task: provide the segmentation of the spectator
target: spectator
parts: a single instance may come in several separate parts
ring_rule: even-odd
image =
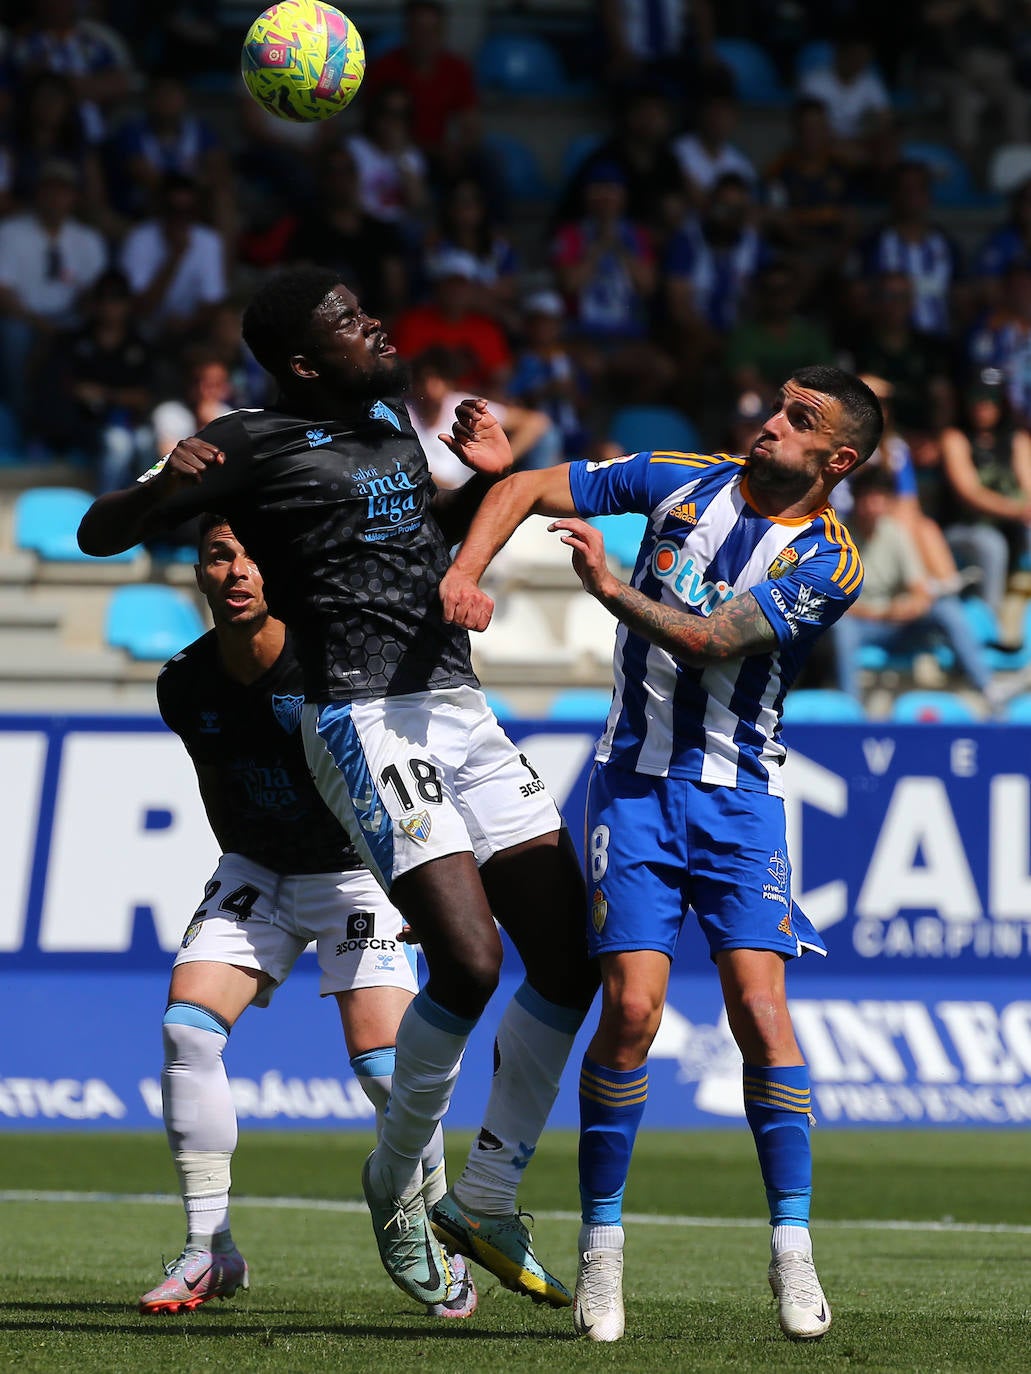
[[[811,98],[800,98],[791,112],[792,134],[788,145],[766,170],[764,179],[767,189],[767,233],[782,251],[790,255],[796,270],[802,274],[808,290],[824,288],[843,263],[858,234],[857,193],[851,169],[835,149],[826,104]]]
[[[956,517],[944,530],[959,565],[980,567],[984,597],[998,614],[1006,590],[1008,573],[1016,569],[1031,550],[1031,434],[1014,424],[1010,414],[1002,374],[994,369],[984,369],[967,390],[963,425],[947,428],[942,435],[943,469],[956,504]]]
[[[996,307],[979,322],[971,332],[966,345],[967,362],[972,371],[992,367],[1003,373],[1011,415],[1024,427],[1031,425],[1031,260],[1017,256],[1012,259],[1000,281],[1001,289]]]
[[[364,209],[357,191],[357,174],[353,157],[345,146],[327,148],[318,165],[317,183],[319,190],[315,204],[307,213],[294,219],[294,226],[283,255],[290,262],[306,262],[338,269],[342,280],[348,282],[372,313],[392,319],[406,298],[408,278],[405,241],[396,224],[379,219]]]
[[[926,85],[939,96],[943,113],[948,122],[950,139],[965,157],[975,157],[981,149],[980,139],[988,131],[993,141],[1025,142],[1029,137],[1028,93],[1019,80],[1014,60],[1019,32],[1027,25],[1026,6],[1009,4],[1004,0],[924,0],[922,7],[923,33],[917,52]]]
[[[1013,265],[1019,264],[1031,270],[1031,178],[1016,188],[1012,194],[1007,222],[990,232],[975,253],[974,271],[981,303],[991,309],[1004,304],[1006,294],[1003,288],[1003,277]]]
[[[641,0],[600,0],[602,42],[601,75],[606,86],[616,100],[633,91],[654,90],[673,100],[682,99],[684,91],[695,90],[704,69],[719,64],[713,49],[714,19],[711,0],[657,0],[653,4]]]
[[[474,308],[494,319],[510,332],[517,326],[518,318],[515,302],[518,262],[514,248],[508,238],[491,218],[487,199],[480,183],[475,177],[460,177],[443,188],[436,233],[430,236],[428,251],[430,255],[455,250],[467,253],[477,262],[478,274]]]
[[[421,242],[429,201],[426,158],[412,138],[412,101],[407,91],[400,85],[383,85],[365,102],[362,132],[348,135],[344,143],[356,167],[358,197],[365,212],[383,222],[394,225],[409,245]]]
[[[135,77],[128,49],[114,30],[96,20],[79,16],[76,0],[35,0],[28,24],[11,43],[11,64],[15,80],[20,85],[45,71],[64,76],[71,81],[89,141],[98,144],[107,133],[110,116],[131,91]]]
[[[799,84],[799,95],[824,102],[838,155],[852,166],[861,165],[870,161],[871,142],[892,120],[891,98],[873,63],[873,51],[862,27],[843,26],[833,41],[830,60],[805,74]]]
[[[446,10],[441,0],[407,0],[404,11],[405,30],[403,42],[370,63],[366,77],[364,99],[376,98],[384,87],[403,87],[411,98],[411,128],[415,141],[428,157],[455,132],[453,126],[474,115],[479,104],[473,69],[465,58],[446,48]]]
[[[180,339],[203,326],[214,307],[227,296],[223,244],[218,232],[200,221],[197,186],[189,179],[173,173],[162,178],[156,215],[131,230],[121,246],[121,265],[132,286],[147,333]]]
[[[886,221],[872,232],[860,247],[861,269],[866,279],[887,272],[899,272],[908,276],[913,286],[912,321],[914,326],[925,333],[947,336],[954,321],[956,287],[962,267],[959,251],[950,236],[930,220],[931,200],[931,171],[924,163],[905,160],[896,167],[889,213]]]
[[[718,180],[725,175],[733,174],[740,178],[751,191],[759,180],[752,161],[731,141],[739,116],[738,101],[726,92],[715,91],[704,97],[698,109],[696,132],[682,135],[673,142],[673,150],[679,162],[693,206],[701,207]]]
[[[672,365],[650,341],[651,314],[658,277],[655,253],[648,229],[626,217],[626,184],[618,165],[604,162],[593,167],[584,189],[584,212],[580,218],[559,226],[551,250],[556,278],[570,310],[570,337],[575,353],[594,381],[610,393],[617,388],[627,388],[623,400],[646,399],[646,394],[665,389],[673,379]]]
[[[587,415],[589,393],[587,377],[568,349],[565,340],[566,314],[562,297],[553,290],[543,290],[530,294],[523,303],[522,347],[517,351],[514,371],[509,383],[508,392],[519,403],[548,414],[560,435],[566,457],[582,457],[589,441]]]
[[[162,181],[169,173],[192,180],[205,199],[212,220],[227,235],[232,230],[234,197],[227,154],[211,125],[190,108],[190,96],[183,79],[169,72],[160,71],[148,75],[144,111],[124,121],[112,139],[109,159],[115,204],[126,217],[136,220],[156,214]]]
[[[40,167],[33,209],[0,222],[0,383],[7,403],[20,415],[24,409],[28,362],[34,349],[55,330],[75,325],[80,297],[96,280],[107,263],[107,248],[99,233],[74,218],[80,189],[76,169],[69,163],[54,159]]]
[[[684,373],[697,377],[706,364],[721,360],[726,337],[738,320],[739,311],[757,273],[770,253],[753,222],[754,208],[748,183],[735,173],[726,173],[714,184],[699,215],[689,216],[668,247],[664,264],[664,301],[677,353],[682,358]]]
[[[992,710],[1004,696],[995,686],[981,647],[956,595],[931,597],[919,555],[905,528],[894,518],[894,477],[883,466],[860,470],[852,482],[854,507],[850,530],[861,555],[865,572],[863,595],[832,628],[838,688],[860,698],[858,654],[863,646],[872,644],[908,654],[929,646],[936,639],[943,639],[952,650],[961,669]]]
[[[909,276],[899,271],[885,271],[875,277],[871,283],[869,319],[851,337],[848,349],[854,371],[876,375],[891,383],[895,419],[918,467],[932,468],[940,459],[940,431],[953,420],[954,406],[951,347],[948,340],[913,328],[913,285]]]
[[[471,254],[451,249],[430,260],[429,272],[434,285],[433,296],[428,302],[408,308],[396,318],[392,332],[392,340],[399,354],[411,359],[433,345],[440,345],[458,354],[460,361],[456,384],[470,394],[482,394],[494,397],[504,394],[512,366],[511,350],[504,332],[494,320],[474,309],[473,302],[477,295],[478,264]]]
[[[95,146],[89,142],[71,81],[68,77],[49,72],[42,72],[27,82],[15,106],[10,135],[10,148],[12,159],[12,195],[23,205],[32,201],[41,167],[57,158],[75,168],[80,191],[79,202],[83,218],[105,233],[109,224],[106,192],[102,165]]]
[[[57,449],[84,454],[95,470],[94,488],[99,494],[128,486],[154,459],[154,437],[147,423],[154,375],[154,360],[147,345],[134,327],[132,294],[124,274],[109,268],[99,276],[84,301],[86,320],[79,330],[55,336],[38,377],[47,389],[32,408],[34,430],[30,435]]]
[[[433,346],[412,360],[412,385],[406,399],[410,418],[425,452],[433,480],[438,488],[450,490],[463,486],[474,474],[437,436],[450,432],[457,408],[467,393],[454,388],[462,361],[445,349]],[[517,469],[551,467],[561,459],[560,436],[545,412],[492,400],[488,408],[502,426],[509,440]]]
[[[631,91],[614,106],[615,125],[612,131],[577,166],[561,194],[555,218],[556,223],[574,219],[582,212],[584,188],[598,164],[615,164],[622,173],[626,187],[626,211],[629,218],[648,225],[661,240],[680,223],[686,210],[687,188],[673,144],[673,115],[671,101],[655,88],[642,88]]]
[[[271,403],[269,374],[262,368],[242,338],[242,306],[234,300],[228,300],[216,306],[201,345],[201,349],[225,365],[230,379],[230,400],[233,408],[261,408]]]
[[[181,395],[164,400],[154,409],[151,419],[157,456],[166,454],[180,441],[231,410],[231,383],[228,369],[222,360],[205,349],[195,349],[185,355]]]
[[[765,407],[771,406],[786,375],[791,375],[804,366],[835,361],[832,345],[825,328],[798,313],[799,291],[796,276],[784,262],[775,259],[766,263],[756,274],[751,291],[753,307],[751,317],[737,324],[727,338],[726,363],[735,392],[739,395],[748,392],[758,393]]]

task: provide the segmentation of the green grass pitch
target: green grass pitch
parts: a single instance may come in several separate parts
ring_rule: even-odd
[[[568,1312],[545,1311],[503,1290],[479,1268],[480,1308],[467,1323],[425,1319],[389,1282],[379,1266],[367,1215],[361,1210],[359,1176],[370,1135],[244,1133],[234,1166],[234,1233],[251,1266],[251,1292],[180,1317],[140,1318],[134,1300],[160,1278],[159,1258],[176,1256],[184,1233],[178,1200],[153,1200],[174,1186],[164,1140],[157,1135],[1,1135],[0,1370],[193,1374],[203,1370],[451,1374],[607,1370],[658,1371],[1025,1371],[1031,1368],[1031,1162],[1027,1133],[816,1133],[815,1257],[834,1312],[834,1325],[823,1342],[796,1346],[781,1338],[765,1277],[768,1243],[763,1198],[750,1138],[745,1128],[718,1132],[641,1134],[628,1192],[627,1337],[612,1347],[575,1341]],[[575,1271],[576,1143],[571,1133],[547,1134],[521,1191],[524,1206],[536,1210],[535,1239],[541,1257],[571,1283]],[[448,1143],[457,1167],[469,1139],[455,1134]],[[311,1208],[271,1200],[315,1199]]]

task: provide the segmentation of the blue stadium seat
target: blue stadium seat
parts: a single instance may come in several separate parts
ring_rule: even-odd
[[[508,720],[517,716],[517,712],[508,699],[501,694],[485,689],[484,694],[487,704],[498,720]]]
[[[552,720],[584,721],[600,726],[606,718],[612,701],[612,691],[601,688],[567,688],[559,691],[552,700],[547,717]]]
[[[532,34],[496,33],[487,35],[476,54],[474,64],[476,79],[480,89],[484,94],[503,93],[515,96],[568,96],[571,92],[571,87],[556,49],[546,40]]]
[[[946,207],[987,207],[1001,203],[1000,197],[979,190],[965,161],[950,145],[930,140],[909,140],[902,145],[901,154],[906,160],[924,163],[932,172],[932,191],[934,204]]]
[[[775,65],[765,50],[757,43],[745,38],[717,38],[714,44],[715,52],[719,60],[732,74],[738,100],[745,106],[780,106],[786,103],[787,98]]]
[[[76,538],[79,523],[94,499],[90,494],[77,488],[46,487],[27,490],[17,497],[14,507],[14,540],[16,548],[27,550],[48,561],[89,562],[94,560],[79,550]],[[142,551],[136,546],[104,561],[133,562]]]
[[[1024,692],[1012,698],[1007,705],[1005,711],[1005,718],[1008,722],[1022,724],[1031,724],[1031,692]]]
[[[111,595],[105,619],[105,642],[110,646],[124,649],[136,660],[161,661],[167,659],[204,633],[204,623],[194,603],[178,590],[164,585],[138,584],[119,587]]]
[[[785,723],[792,724],[865,722],[867,718],[864,708],[860,701],[845,692],[830,688],[810,688],[789,691],[785,698],[783,716]]]
[[[916,690],[903,693],[894,700],[890,715],[892,721],[898,723],[929,723],[968,724],[977,723],[979,718],[972,708],[963,698],[946,691]]]
[[[625,453],[653,450],[697,451],[700,441],[699,433],[691,420],[674,407],[659,405],[628,405],[617,410],[609,423],[609,434]]]
[[[604,537],[606,550],[610,557],[628,568],[632,568],[636,561],[640,545],[649,521],[645,515],[631,512],[627,513],[594,517],[588,522],[602,531]]]
[[[541,167],[536,154],[529,144],[514,135],[498,132],[489,132],[484,135],[484,143],[495,157],[507,195],[514,201],[539,201],[551,196],[551,186]]]

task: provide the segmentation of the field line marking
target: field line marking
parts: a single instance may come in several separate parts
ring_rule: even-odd
[[[974,1223],[965,1223],[948,1220],[930,1221],[892,1219],[816,1220],[817,1230],[885,1230],[907,1232],[1031,1235],[1031,1225]],[[0,1190],[0,1203],[76,1203],[134,1205],[182,1205],[177,1195],[153,1193],[134,1194],[110,1192],[55,1190],[9,1190]],[[357,1200],[310,1199],[295,1197],[255,1197],[239,1196],[232,1199],[232,1207],[250,1207],[360,1215],[367,1214],[367,1204]],[[768,1229],[768,1222],[760,1218],[729,1218],[637,1213],[624,1214],[624,1223],[681,1228],[717,1229],[727,1228]],[[580,1223],[580,1214],[569,1211],[540,1210],[534,1214],[540,1220]]]

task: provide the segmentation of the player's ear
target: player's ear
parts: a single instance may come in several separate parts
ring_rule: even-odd
[[[827,466],[830,473],[836,478],[842,478],[859,464],[859,456],[857,448],[847,445],[841,445],[829,460]]]
[[[290,357],[289,366],[294,375],[304,380],[310,380],[318,377],[320,373],[306,354],[295,354]]]

